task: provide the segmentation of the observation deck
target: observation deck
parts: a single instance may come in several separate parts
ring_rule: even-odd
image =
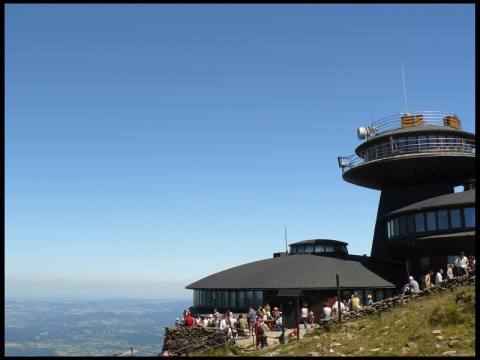
[[[355,155],[343,156],[338,157],[339,166],[342,170],[342,176],[345,181],[364,187],[380,190],[385,187],[412,185],[432,182],[441,180],[453,186],[457,186],[475,176],[475,134],[462,131],[460,118],[456,115],[438,111],[422,111],[420,112],[399,114],[378,120],[368,127],[358,128],[357,135],[359,139],[367,140],[355,149]]]

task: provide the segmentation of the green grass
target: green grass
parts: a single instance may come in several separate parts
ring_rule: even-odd
[[[338,356],[342,355],[353,356],[475,356],[475,285],[467,285],[454,290],[448,290],[428,295],[412,300],[401,306],[382,312],[380,316],[373,316],[361,319],[355,319],[339,324],[311,331],[306,338],[299,341],[291,340],[283,345],[271,346],[266,349],[248,352],[242,352],[237,348],[217,349],[215,354],[202,354],[206,356],[240,356],[244,357],[255,356]]]

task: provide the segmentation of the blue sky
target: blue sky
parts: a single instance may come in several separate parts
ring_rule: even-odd
[[[288,244],[306,239],[323,238],[346,241],[351,254],[369,254],[380,192],[343,182],[336,157],[353,154],[359,144],[356,129],[379,119],[405,111],[402,78],[403,63],[408,111],[436,110],[459,114],[464,131],[475,132],[475,8],[473,4],[293,5],[242,4],[62,5],[6,4],[5,9],[5,296],[103,296],[191,298],[193,293],[184,287],[206,276],[239,265],[271,257],[273,253],[285,250],[285,226]]]

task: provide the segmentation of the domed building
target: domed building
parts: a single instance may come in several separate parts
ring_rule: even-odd
[[[358,138],[365,141],[355,149],[355,155],[337,157],[344,180],[353,184],[381,191],[370,256],[350,255],[345,242],[327,239],[306,240],[291,244],[287,253],[275,253],[272,258],[241,265],[213,274],[185,287],[194,291],[194,312],[209,313],[215,308],[225,311],[244,312],[251,307],[255,309],[268,303],[272,306],[285,305],[285,297],[296,297],[300,300],[295,306],[306,302],[319,320],[325,300],[332,303],[332,298],[340,294],[341,299],[346,299],[356,291],[363,304],[369,294],[375,302],[399,293],[409,274],[418,279],[428,271],[446,267],[447,263],[452,263],[459,253],[475,254],[475,135],[462,131],[460,118],[456,115],[440,112],[415,112],[396,115],[373,122],[371,126],[357,129]],[[462,185],[465,191],[455,192],[455,188]]]

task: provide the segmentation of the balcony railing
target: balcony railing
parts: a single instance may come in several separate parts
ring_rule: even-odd
[[[429,154],[441,152],[450,152],[475,154],[475,140],[462,139],[454,136],[432,136],[420,135],[418,136],[394,139],[392,138],[372,146],[359,155],[339,156],[338,161],[339,165],[342,169],[342,173],[356,166],[361,165],[370,161],[403,155],[416,154]]]

